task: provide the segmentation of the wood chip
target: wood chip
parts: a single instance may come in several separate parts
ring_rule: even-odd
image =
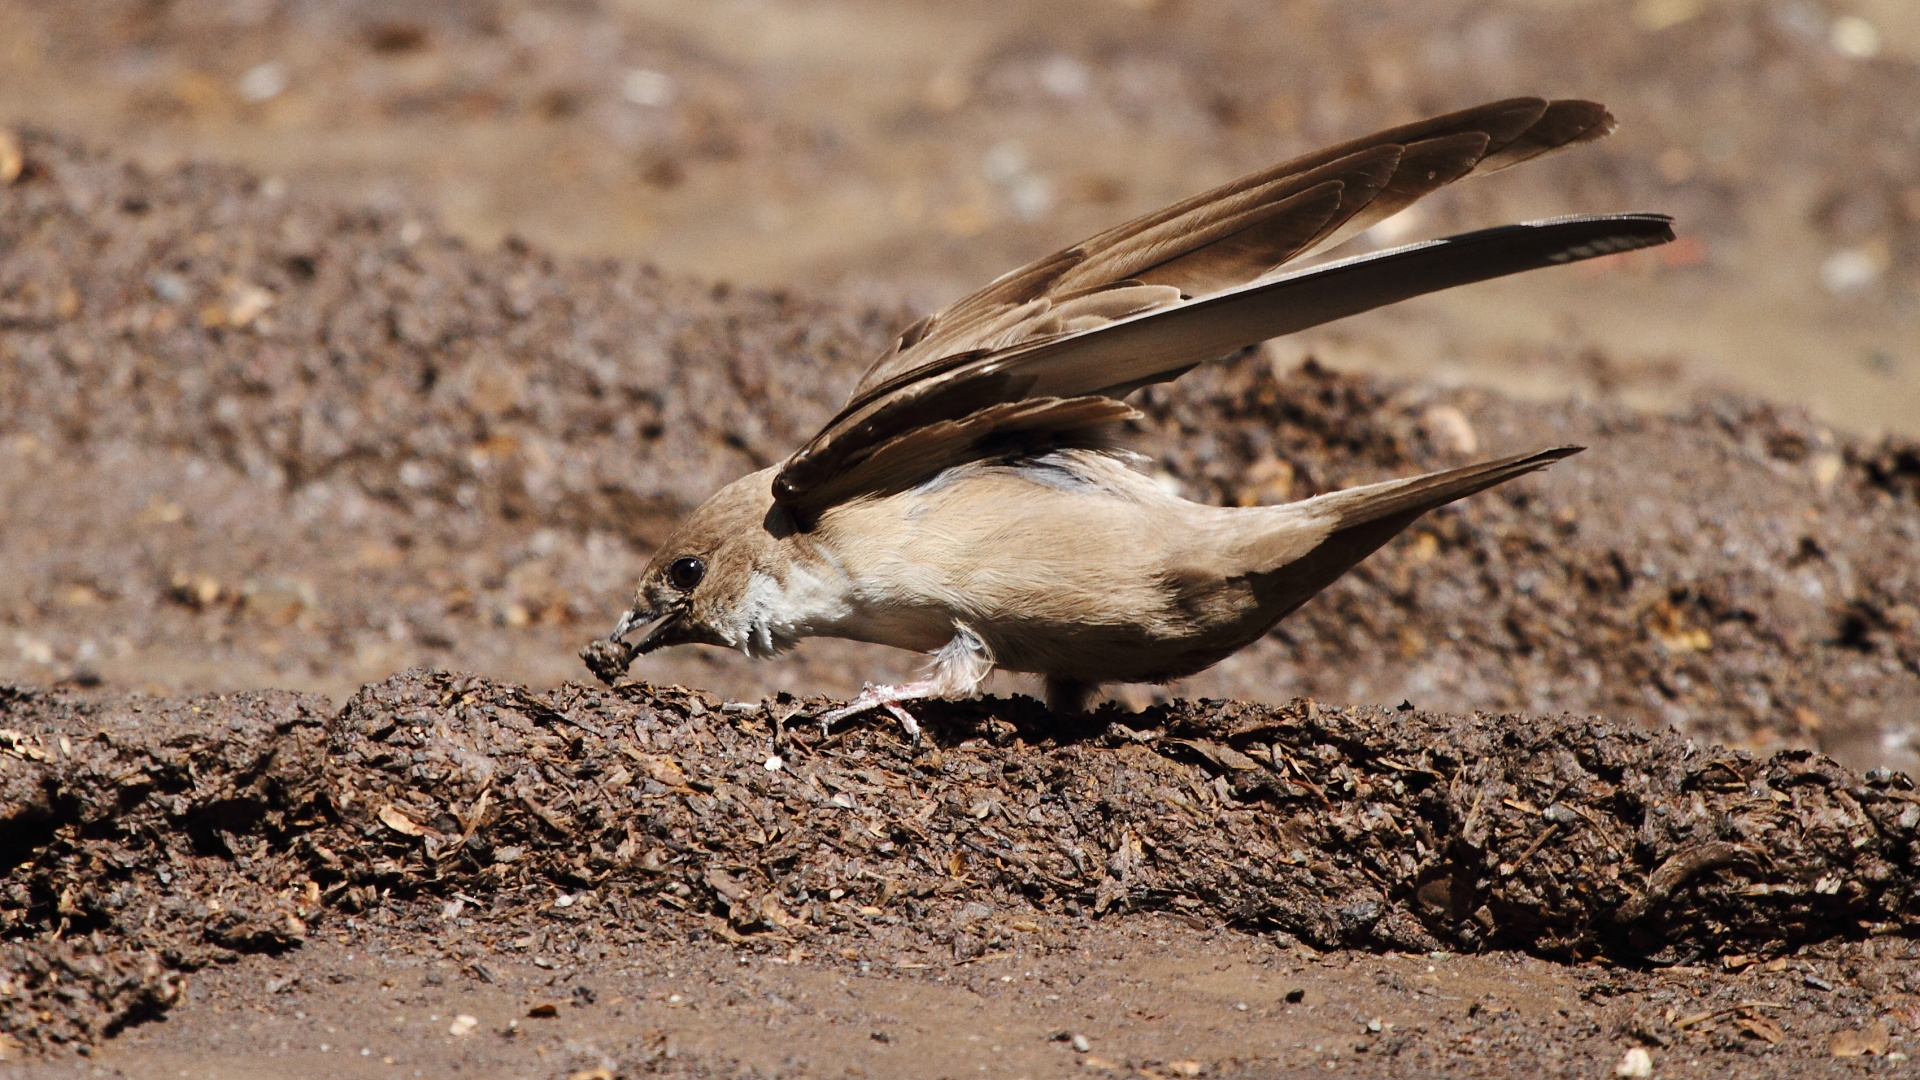
[[[1886,1055],[1890,1042],[1890,1032],[1884,1021],[1876,1021],[1864,1028],[1839,1031],[1830,1036],[1829,1047],[1831,1054],[1836,1057],[1857,1057],[1867,1055]]]
[[[1210,762],[1224,769],[1235,771],[1245,771],[1260,768],[1254,759],[1223,743],[1199,739],[1175,739],[1168,742],[1192,749]]]
[[[954,961],[953,966],[961,966],[1010,958],[1015,955],[1010,952],[996,952]]]
[[[692,790],[683,769],[670,757],[646,753],[623,746],[620,751],[639,764],[649,777],[664,786],[683,792]]]
[[[12,184],[24,172],[24,157],[18,137],[11,131],[0,129],[0,185]]]
[[[381,807],[377,813],[379,820],[395,831],[410,837],[419,837],[425,835],[427,829],[397,807],[389,804]]]

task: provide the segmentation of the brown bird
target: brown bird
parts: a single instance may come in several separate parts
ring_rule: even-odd
[[[1143,475],[1116,441],[1116,427],[1137,414],[1125,395],[1261,341],[1439,289],[1671,241],[1670,218],[1650,214],[1583,216],[1494,228],[1277,273],[1277,268],[1349,238],[1442,186],[1609,134],[1614,119],[1595,102],[1507,99],[1383,132],[1280,164],[1120,226],[1006,275],[969,297],[912,325],[863,375],[844,408],[809,442],[783,462],[732,482],[695,510],[649,562],[630,611],[582,656],[609,682],[639,653],[690,642],[772,656],[811,636],[835,636],[929,653],[933,663],[920,682],[868,688],[823,724],[872,707],[890,711],[917,740],[919,728],[902,701],[971,694],[995,668],[1043,675],[1050,706],[1078,711],[1101,683],[1168,681],[1203,670],[1248,644],[1427,511],[1579,452],[1567,446],[1336,492],[1281,506],[1225,508],[1186,502]]]

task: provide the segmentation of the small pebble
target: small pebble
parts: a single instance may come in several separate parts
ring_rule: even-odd
[[[764,764],[764,768],[770,772],[777,772],[781,770],[784,764],[781,758],[777,755],[773,755],[768,757]]]
[[[1614,1071],[1617,1076],[1634,1080],[1650,1077],[1654,1071],[1650,1053],[1643,1047],[1633,1047],[1626,1052]]]
[[[1083,1034],[1075,1034],[1070,1038],[1070,1043],[1073,1049],[1078,1052],[1085,1053],[1090,1051],[1091,1047],[1090,1041]]]

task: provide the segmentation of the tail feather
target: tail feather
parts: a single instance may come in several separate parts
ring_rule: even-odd
[[[1367,485],[1319,496],[1301,508],[1332,517],[1333,533],[1383,519],[1418,515],[1581,452],[1584,447],[1570,445],[1487,461],[1459,468]]]
[[[1498,459],[1460,468],[1329,493],[1290,507],[1325,523],[1326,528],[1305,552],[1298,549],[1298,530],[1289,530],[1268,553],[1267,565],[1254,575],[1262,606],[1274,623],[1304,603],[1432,509],[1486,489],[1582,451],[1582,446],[1562,446],[1534,453]]]

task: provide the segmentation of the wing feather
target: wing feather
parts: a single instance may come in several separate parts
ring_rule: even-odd
[[[1111,445],[1106,431],[1119,422],[1140,417],[1140,413],[1123,402],[1102,395],[1071,398],[1039,398],[989,405],[958,419],[941,420],[911,428],[890,439],[857,452],[837,467],[827,482],[786,504],[808,521],[825,508],[860,496],[885,494],[911,488],[950,467],[985,458],[1072,447],[1099,449]]]
[[[1034,300],[1135,279],[1172,284],[1193,297],[1245,282],[1291,259],[1340,242],[1451,180],[1504,168],[1552,150],[1597,138],[1611,131],[1614,122],[1603,106],[1593,102],[1515,97],[1396,127],[1292,159],[1148,214],[1001,276],[980,291],[919,321],[867,370],[850,395],[856,398],[951,356],[981,350],[980,328]],[[1287,221],[1285,213],[1259,210],[1263,203],[1282,203],[1329,179],[1349,186],[1313,240],[1300,245],[1297,235],[1320,206],[1316,200],[1295,205],[1303,220]],[[1139,276],[1147,268],[1196,253],[1195,236],[1203,233],[1238,250],[1193,259],[1190,281],[1172,269],[1152,277]],[[1460,136],[1485,139],[1478,150],[1436,173],[1435,155],[1461,150]],[[1214,229],[1223,220],[1242,222],[1241,231]],[[1241,234],[1263,226],[1272,246],[1261,246],[1262,233]],[[1391,163],[1386,178],[1374,175],[1384,163]],[[1408,150],[1420,144],[1432,144],[1409,157]],[[1445,179],[1420,181],[1430,173]]]
[[[1229,354],[1236,349],[1426,293],[1511,274],[1669,242],[1673,237],[1670,220],[1662,215],[1636,214],[1573,217],[1500,227],[1323,264],[1186,303],[1160,307],[1088,330],[1033,342],[1011,349],[956,358],[946,369],[853,403],[787,462],[772,484],[775,496],[783,502],[815,501],[811,493],[847,463],[923,424],[960,417],[999,401],[1107,395],[1177,375],[1199,362]]]
[[[820,506],[955,457],[1010,432],[1032,439],[1045,422],[1061,441],[1111,422],[1091,404],[1032,406],[1037,399],[1059,402],[1123,395],[1136,386],[1167,379],[1240,347],[1435,289],[1673,238],[1666,219],[1651,215],[1572,219],[1486,231],[1273,276],[1285,263],[1342,242],[1444,185],[1603,136],[1615,123],[1603,106],[1587,101],[1515,98],[1407,124],[1293,159],[1166,207],[1004,275],[976,293],[915,323],[866,371],[842,411],[785,465],[775,482],[775,495],[794,506]]]

